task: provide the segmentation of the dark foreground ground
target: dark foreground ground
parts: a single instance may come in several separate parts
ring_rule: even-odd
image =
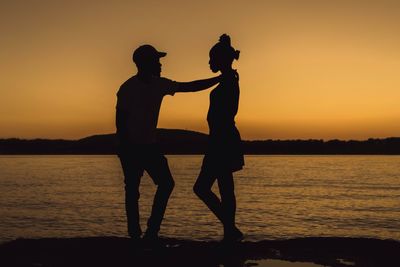
[[[146,245],[133,245],[128,238],[112,237],[92,237],[94,238],[38,239],[21,239],[5,243],[0,245],[0,266],[33,266],[37,267],[46,266],[131,266],[184,267],[241,267],[256,266],[253,260],[266,259],[277,259],[292,262],[310,262],[326,266],[400,266],[400,242],[391,240],[383,240],[356,238],[304,238],[285,240],[266,240],[258,242],[245,242],[228,245],[217,242],[206,242],[171,239],[163,239],[164,246],[154,247]]]

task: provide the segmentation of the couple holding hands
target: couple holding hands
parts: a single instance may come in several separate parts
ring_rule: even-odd
[[[152,242],[158,240],[158,234],[170,195],[174,187],[174,182],[166,158],[157,146],[156,133],[157,124],[161,103],[164,96],[182,92],[194,92],[206,89],[218,84],[210,93],[210,103],[207,118],[209,129],[209,136],[208,147],[202,163],[201,170],[193,188],[194,192],[207,206],[221,222],[224,228],[224,241],[238,241],[243,239],[243,234],[235,225],[236,201],[234,190],[233,172],[241,170],[244,164],[244,159],[241,144],[241,137],[235,125],[234,118],[238,111],[239,95],[238,72],[232,68],[233,61],[239,59],[239,51],[232,48],[230,37],[224,33],[209,52],[209,62],[210,68],[214,73],[221,72],[220,76],[212,78],[187,82],[177,82],[160,76],[161,72],[160,58],[166,56],[166,53],[157,51],[152,45],[144,45],[137,48],[133,54],[133,60],[137,67],[138,73],[122,84],[117,94],[116,119],[117,136],[119,144],[118,155],[123,169],[125,186],[125,203],[128,226],[128,235],[135,240],[140,240],[142,233],[139,221],[139,184],[145,170],[157,186],[151,213],[143,239]],[[220,198],[211,190],[213,183],[217,180],[220,193]]]

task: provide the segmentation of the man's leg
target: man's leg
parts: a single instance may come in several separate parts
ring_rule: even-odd
[[[125,192],[125,206],[127,218],[128,228],[128,233],[130,237],[135,238],[140,238],[142,231],[140,225],[140,221],[138,202],[140,196],[139,189],[140,181],[143,174],[143,169],[140,168],[133,158],[125,155],[126,156],[120,156],[120,159],[124,174]]]
[[[148,221],[148,227],[146,231],[146,236],[156,238],[160,229],[160,226],[163,219],[170,195],[171,194],[175,184],[170,171],[167,160],[163,154],[155,152],[148,159],[146,163],[145,169],[153,180],[157,187],[154,199],[152,208],[151,215]]]

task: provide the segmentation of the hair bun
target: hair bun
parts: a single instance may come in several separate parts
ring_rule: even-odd
[[[235,50],[234,53],[234,59],[238,60],[240,55],[240,51],[239,50]]]
[[[220,36],[219,41],[220,42],[222,43],[230,46],[231,44],[231,40],[229,35],[225,34],[224,34]]]

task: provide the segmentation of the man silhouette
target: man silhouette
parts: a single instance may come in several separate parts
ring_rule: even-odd
[[[188,82],[177,82],[160,76],[161,68],[160,58],[166,56],[166,53],[157,51],[152,45],[142,45],[133,52],[133,60],[137,67],[137,73],[122,84],[117,94],[116,119],[117,136],[119,143],[118,155],[120,159],[124,174],[125,192],[125,204],[128,226],[128,233],[131,238],[136,240],[140,238],[142,233],[139,221],[139,209],[138,205],[140,180],[145,169],[157,187],[151,213],[147,223],[147,229],[143,237],[147,240],[154,241],[158,239],[158,235],[169,197],[174,187],[174,181],[170,172],[166,157],[160,152],[156,138],[156,130],[161,103],[164,95],[173,95],[177,92],[193,92],[206,89],[218,83],[220,76],[213,78]]]

